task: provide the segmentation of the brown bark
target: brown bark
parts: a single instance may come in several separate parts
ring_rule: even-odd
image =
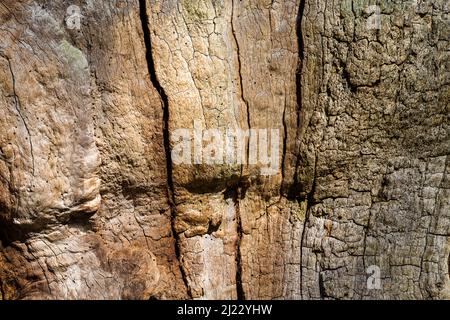
[[[450,89],[449,10],[445,0],[414,2],[391,1],[379,4],[381,28],[370,28],[369,1],[253,0],[172,0],[57,1],[0,1],[0,299],[358,299],[376,298],[431,299],[449,298],[450,175],[449,102]],[[171,139],[181,128],[194,135],[196,130],[278,130],[280,136],[279,167],[268,176],[262,163],[178,163],[172,153],[177,141]],[[66,21],[70,4],[81,8],[80,28],[71,28]],[[379,269],[381,288],[371,288],[367,283],[371,265]],[[251,155],[251,139],[245,139],[243,154]]]

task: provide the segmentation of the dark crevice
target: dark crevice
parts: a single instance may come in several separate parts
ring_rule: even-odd
[[[219,230],[220,226],[220,224],[217,224],[209,223],[207,233],[208,234],[210,235]]]
[[[231,16],[230,20],[232,35],[235,43],[238,66],[239,86],[241,94],[241,98],[246,106],[247,124],[249,130],[251,129],[250,114],[249,104],[245,97],[244,90],[242,72],[242,66],[240,48],[239,43],[237,39],[236,32],[234,24],[234,15],[235,7],[234,0],[232,0],[231,5],[232,5],[231,12]],[[249,136],[247,147],[247,161],[249,158],[250,148],[249,146],[251,137]],[[241,167],[241,175],[243,168],[243,164]]]
[[[299,202],[306,202],[305,214],[300,239],[300,296],[303,300],[303,249],[306,236],[307,222],[308,224],[310,213],[310,209],[314,201],[313,196],[315,189],[315,180],[316,168],[314,168],[313,175],[313,182],[310,190],[305,190],[306,186],[302,181],[299,181],[297,170],[303,161],[300,153],[298,153],[295,165],[294,175],[292,185],[287,190],[287,198],[290,200],[296,200]],[[304,106],[302,99],[302,77],[305,58],[304,36],[302,30],[302,24],[304,15],[306,0],[300,0],[296,23],[296,33],[297,37],[299,61],[296,74],[297,114],[296,140],[298,144],[301,138],[300,136],[301,117]],[[297,147],[298,152],[301,146],[299,143]],[[315,167],[317,162],[317,158],[316,160]],[[285,154],[285,150],[282,152]]]
[[[235,255],[236,263],[236,291],[238,300],[245,300],[245,294],[242,282],[242,259],[241,255],[242,227],[239,204],[239,198],[243,198],[248,187],[248,185],[242,184],[243,174],[243,164],[241,167],[241,181],[239,181],[237,185],[229,186],[224,193],[225,198],[232,198],[235,206],[236,225],[238,238],[236,242],[236,257]],[[242,73],[242,69],[241,54],[234,24],[235,5],[234,0],[232,0],[231,5],[232,5],[231,12],[231,29],[233,38],[235,43],[238,65],[239,86],[241,93],[241,98],[246,106],[247,118],[247,125],[250,133],[251,128],[249,102],[245,98]],[[247,147],[247,159],[249,159],[250,151],[250,147],[249,147],[251,136],[249,136]]]
[[[296,22],[296,31],[298,50],[299,62],[297,67],[296,76],[296,86],[297,112],[296,131],[297,129],[296,138],[296,142],[300,141],[300,136],[299,138],[301,121],[300,120],[302,108],[302,77],[304,58],[305,57],[304,50],[304,42],[302,30],[302,24],[304,13],[306,0],[300,0],[300,2]],[[293,200],[297,199],[299,192],[302,187],[300,181],[298,181],[297,169],[300,164],[300,154],[297,154],[297,157],[294,168],[295,168],[294,174],[293,181],[292,185],[288,188],[287,193],[287,197],[289,200]],[[284,158],[283,160],[283,171],[284,169]],[[299,148],[300,144],[296,147]],[[282,148],[285,148],[284,144]],[[285,150],[283,153],[285,154]]]
[[[242,231],[242,223],[239,210],[240,210],[238,201],[237,203],[236,201],[236,209],[237,231],[238,237],[236,245],[236,285],[237,299],[240,300],[245,300],[245,293],[243,288],[242,277],[243,272],[242,267],[241,247],[242,237],[243,232]]]
[[[5,292],[4,292],[2,279],[0,277],[0,300],[5,300],[6,298]]]
[[[319,289],[320,299],[322,299],[322,301],[325,297],[325,289],[323,276],[322,272],[319,272]]]
[[[302,31],[302,23],[303,19],[306,0],[300,0],[299,8],[298,12],[296,30],[298,44],[299,56],[302,62],[304,58],[304,41]]]
[[[39,233],[43,231],[45,227],[51,223],[51,221],[45,218],[37,218],[31,223],[19,225],[14,224],[9,218],[0,215],[0,241],[4,247],[11,246],[14,242],[18,241],[23,243],[29,238],[32,233]],[[8,208],[0,203],[0,212],[8,212]]]
[[[3,247],[7,247],[11,245],[14,241],[18,240],[21,241],[25,240],[25,237],[21,231],[15,228],[11,227],[10,226],[10,222],[0,215],[0,243],[2,243]],[[0,212],[5,212],[5,211],[2,205],[0,203]]]
[[[240,209],[239,200],[245,196],[245,191],[248,186],[240,182],[238,184],[230,186],[225,190],[224,194],[224,198],[227,199],[231,198],[235,206],[235,214],[237,229],[236,252],[235,256],[236,264],[236,292],[238,300],[245,300],[245,292],[243,288],[242,276],[243,272],[242,267],[241,244],[243,233],[242,222],[240,214]]]
[[[300,181],[298,179],[297,169],[301,162],[301,155],[297,153],[297,157],[295,165],[294,180],[292,185],[288,190],[287,195],[288,199],[296,199],[300,202],[306,201],[305,218],[304,216],[303,227],[301,232],[300,243],[300,296],[303,300],[303,250],[306,234],[307,223],[308,223],[310,213],[310,209],[313,202],[313,196],[315,188],[315,167],[314,169],[313,176],[314,174],[312,186],[308,193],[304,196],[304,184]],[[297,17],[296,33],[297,35],[298,49],[299,61],[297,69],[296,80],[297,108],[297,132],[296,141],[300,141],[300,140],[301,112],[303,108],[302,95],[303,92],[302,87],[302,80],[303,66],[305,58],[304,37],[303,39],[302,25],[304,14],[306,0],[300,0]],[[297,148],[301,148],[299,144]],[[298,196],[302,193],[301,197]]]
[[[313,175],[313,180],[310,191],[308,193],[306,198],[307,202],[307,205],[306,210],[309,210],[315,204],[314,195],[316,187],[316,182],[317,166],[318,158],[316,153],[315,158],[314,168],[313,172],[314,176]]]
[[[364,231],[363,246],[363,253],[362,257],[364,270],[366,270],[366,257],[367,243],[367,239],[370,227],[371,220],[372,214],[372,210],[369,210],[369,213],[367,226],[364,227]]]
[[[168,98],[156,75],[155,65],[152,54],[151,33],[149,27],[149,19],[147,11],[147,5],[146,0],[139,0],[139,7],[145,46],[146,50],[146,58],[148,70],[151,82],[160,95],[163,107],[163,139],[166,159],[167,181],[167,186],[168,198],[171,214],[171,227],[175,242],[175,252],[179,265],[181,275],[189,297],[192,298],[192,293],[188,282],[186,273],[182,264],[180,249],[180,239],[178,234],[175,229],[176,209],[174,191],[174,186],[172,173],[173,171],[170,144],[169,121],[169,107]]]

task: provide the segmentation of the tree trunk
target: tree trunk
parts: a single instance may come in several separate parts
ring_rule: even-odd
[[[447,0],[375,2],[350,0],[331,2],[323,0],[130,0],[86,1],[2,0],[0,10],[0,299],[369,299],[450,299],[450,109],[450,8]]]

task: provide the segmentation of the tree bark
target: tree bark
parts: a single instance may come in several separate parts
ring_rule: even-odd
[[[379,2],[348,0],[333,2],[321,0],[133,0],[87,1],[2,0],[0,10],[0,299],[450,299],[450,109],[450,9],[446,0]],[[253,143],[267,134],[268,148],[280,164],[270,171],[261,161],[251,162]],[[175,152],[179,132],[189,134],[189,162],[180,163]],[[231,140],[235,158],[227,163],[226,133],[248,130],[248,136]],[[208,141],[219,147],[206,158]],[[204,157],[198,157],[200,140]],[[237,161],[240,150],[246,161]]]

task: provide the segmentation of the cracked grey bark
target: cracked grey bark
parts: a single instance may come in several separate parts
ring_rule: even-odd
[[[449,132],[449,10],[444,1],[421,1],[416,7],[412,2],[390,1],[381,3],[381,30],[367,30],[366,2],[343,1],[336,5],[306,1],[302,27],[305,50],[302,77],[302,106],[305,110],[301,129],[300,164],[297,169],[298,181],[307,181],[305,190],[311,194],[302,250],[302,297],[307,298],[398,298],[421,299],[449,297],[449,193],[448,156],[450,148]],[[382,290],[367,290],[365,269],[371,264],[381,268]]]
[[[449,9],[445,1],[381,2],[381,30],[367,29],[369,1],[247,0],[78,1],[0,1],[0,298],[139,299],[157,298],[232,299],[355,299],[378,298],[431,299],[449,298],[450,213],[449,140]],[[280,167],[274,176],[263,176],[259,165],[179,165],[172,162],[170,135],[180,128],[193,129],[195,124],[203,129],[280,129]],[[68,5],[79,5],[83,14],[81,30],[69,30],[64,23]],[[382,289],[368,290],[366,268],[372,265],[380,267]]]

